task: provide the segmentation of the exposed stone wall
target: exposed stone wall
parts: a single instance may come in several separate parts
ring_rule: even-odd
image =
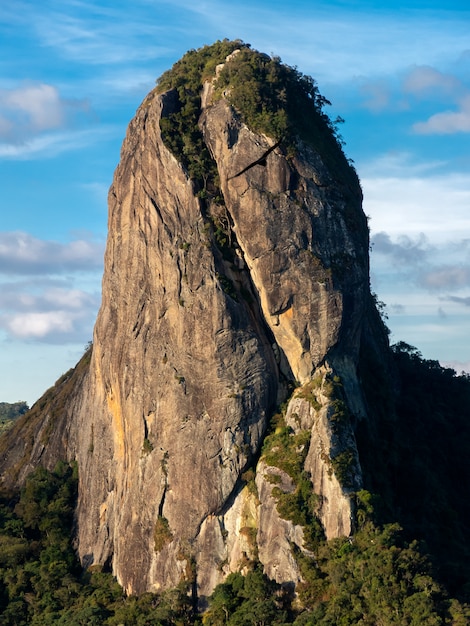
[[[225,205],[211,205],[199,198],[184,168],[162,142],[159,122],[163,107],[171,107],[171,94],[150,93],[130,123],[109,195],[109,232],[106,252],[102,303],[95,327],[91,361],[74,392],[53,437],[62,442],[40,451],[38,441],[26,450],[32,464],[49,463],[62,454],[78,460],[80,482],[77,515],[77,547],[84,565],[108,565],[129,593],[168,588],[195,574],[200,596],[208,595],[217,583],[251,559],[259,558],[270,576],[281,582],[298,582],[301,577],[289,544],[303,548],[303,528],[279,517],[268,474],[277,474],[283,490],[293,489],[288,475],[261,460],[256,470],[256,493],[243,486],[241,474],[257,460],[270,416],[294,384],[308,385],[314,377],[341,374],[345,404],[353,416],[340,432],[332,427],[333,406],[327,396],[317,398],[319,408],[294,393],[285,418],[292,428],[312,431],[305,467],[320,502],[317,510],[327,537],[351,533],[351,492],[362,483],[351,423],[365,414],[355,370],[368,289],[368,234],[359,189],[346,193],[312,148],[300,144],[296,157],[289,158],[271,139],[247,129],[225,99],[212,102],[210,85],[205,85],[200,129],[217,165]],[[344,450],[352,453],[351,485],[341,484],[332,461]],[[227,227],[232,256],[227,259],[216,243],[211,220],[218,215]]]

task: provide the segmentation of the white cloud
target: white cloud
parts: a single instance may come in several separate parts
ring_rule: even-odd
[[[0,92],[0,107],[16,112],[22,111],[33,130],[40,131],[61,126],[64,122],[64,105],[59,96],[57,89],[51,85],[43,84],[36,85],[28,85],[6,92]]]
[[[100,299],[97,295],[72,286],[72,281],[65,282],[63,287],[48,286],[48,281],[44,279],[37,283],[30,281],[3,283],[0,295],[0,326],[10,338],[14,338],[45,341],[49,343],[85,341],[90,336]]]
[[[84,342],[91,336],[97,308],[89,306],[79,310],[64,308],[59,308],[47,311],[34,311],[5,314],[0,315],[0,326],[11,339],[35,340],[50,343],[67,343]]]
[[[19,338],[43,338],[47,335],[59,333],[69,333],[73,328],[73,315],[66,311],[57,311],[20,314],[8,319],[5,325],[12,335]]]
[[[91,113],[87,100],[68,99],[61,96],[57,88],[51,84],[30,82],[16,86],[0,89],[0,158],[11,160],[28,160],[56,156],[66,151],[77,150],[94,143],[109,134],[112,129],[108,127],[81,129],[73,130],[74,125],[79,122],[78,115]]]
[[[459,110],[455,111],[446,111],[432,115],[426,122],[420,122],[413,125],[413,130],[418,134],[443,134],[466,133],[470,132],[470,93],[459,99]]]
[[[470,233],[470,174],[454,172],[446,174],[444,165],[436,163],[413,163],[407,155],[395,155],[379,158],[358,168],[364,193],[364,211],[371,217],[370,224],[372,233],[385,232],[394,237],[405,234],[413,239],[424,233],[431,244],[463,240],[465,233]]]
[[[103,259],[103,242],[82,237],[66,243],[38,239],[25,232],[0,232],[0,327],[10,340],[39,341],[49,343],[67,343],[84,342],[90,337],[100,300],[99,288]]]
[[[58,274],[68,271],[96,271],[101,269],[103,261],[104,243],[91,240],[77,240],[67,243],[38,239],[25,232],[19,231],[15,232],[0,232],[0,273],[11,275],[17,274],[29,275],[49,273]]]
[[[88,107],[87,101],[68,100],[61,97],[56,87],[43,83],[28,83],[14,88],[0,90],[0,139],[14,145],[22,142],[43,132],[65,127],[68,122],[69,113],[78,110],[87,111]]]

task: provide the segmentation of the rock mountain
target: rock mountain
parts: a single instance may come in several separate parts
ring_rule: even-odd
[[[51,468],[59,458],[78,461],[79,493],[76,515],[76,547],[83,565],[109,567],[129,594],[168,588],[188,579],[201,599],[230,573],[258,559],[271,579],[296,585],[302,578],[295,552],[308,553],[314,531],[329,538],[353,533],[355,494],[363,485],[355,438],[357,424],[371,422],[358,373],[359,352],[380,353],[388,341],[369,290],[368,231],[358,178],[343,154],[332,124],[321,109],[325,103],[311,80],[238,42],[222,42],[186,55],[146,98],[129,126],[109,196],[109,225],[101,306],[94,330],[93,345],[74,370],[63,376],[4,439],[1,466],[4,486],[18,486],[38,463]]]

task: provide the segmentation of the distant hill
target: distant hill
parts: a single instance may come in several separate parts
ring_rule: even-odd
[[[12,403],[0,402],[0,434],[8,430],[13,424],[15,419],[20,416],[27,412],[29,408],[28,404],[24,401],[17,401],[19,402]]]

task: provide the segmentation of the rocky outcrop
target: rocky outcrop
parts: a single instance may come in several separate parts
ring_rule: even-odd
[[[90,361],[62,416],[68,434],[62,444],[32,448],[31,458],[49,465],[60,455],[79,461],[79,496],[76,516],[78,553],[85,566],[100,564],[110,568],[129,594],[170,587],[194,578],[200,596],[208,595],[225,576],[259,557],[269,575],[280,582],[295,583],[302,578],[290,546],[307,551],[302,526],[280,517],[272,480],[285,494],[295,489],[295,480],[282,469],[258,459],[270,416],[297,384],[300,389],[290,398],[285,418],[293,433],[310,431],[304,468],[318,497],[316,510],[328,538],[352,532],[352,494],[362,483],[354,437],[354,422],[366,414],[355,370],[369,292],[367,227],[358,182],[353,190],[335,176],[318,151],[300,140],[295,156],[287,156],[280,143],[247,127],[225,97],[215,99],[210,82],[204,88],[199,127],[217,167],[224,202],[201,198],[184,167],[161,140],[160,119],[175,108],[175,93],[149,93],[129,127],[109,195],[109,227],[101,308],[96,323]],[[19,481],[24,474],[4,473],[7,484]],[[217,245],[217,224],[224,229],[225,245]],[[256,481],[242,478],[248,468],[256,469]]]

